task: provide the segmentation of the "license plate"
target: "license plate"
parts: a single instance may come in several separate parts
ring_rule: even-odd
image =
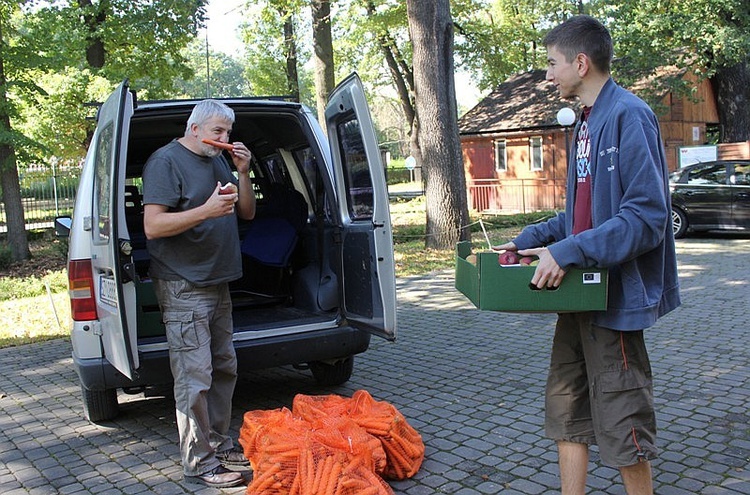
[[[100,276],[100,298],[102,302],[112,306],[116,308],[118,304],[117,303],[117,289],[115,281],[113,277],[105,276]]]

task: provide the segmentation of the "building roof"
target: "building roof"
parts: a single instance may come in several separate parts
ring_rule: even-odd
[[[525,131],[559,126],[557,119],[557,112],[564,107],[570,107],[577,111],[580,105],[575,101],[562,99],[554,85],[546,80],[546,70],[537,69],[515,75],[510,77],[459,119],[459,135],[470,135]],[[651,73],[640,78],[628,88],[645,98],[659,101],[671,90],[664,83],[671,78],[682,79],[687,71],[674,66],[663,66],[656,69]]]
[[[514,131],[558,126],[556,113],[565,106],[577,109],[577,102],[561,99],[554,85],[545,79],[546,70],[538,69],[518,74],[510,77],[458,120],[460,135]]]

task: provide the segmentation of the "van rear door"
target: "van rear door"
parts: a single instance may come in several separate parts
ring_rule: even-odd
[[[387,187],[379,149],[361,81],[354,72],[338,85],[331,94],[325,113],[327,130],[333,162],[342,223],[343,312],[350,324],[391,340],[396,339],[396,300],[394,256]]]
[[[105,358],[119,371],[132,380],[134,371],[139,365],[134,314],[134,305],[126,302],[134,300],[134,283],[130,280],[125,280],[119,266],[120,233],[126,230],[123,203],[126,149],[130,119],[133,113],[133,96],[129,91],[128,82],[124,81],[108,98],[99,110],[97,122],[97,129],[92,142],[95,170],[91,226],[92,242],[92,265],[101,337]],[[129,329],[128,320],[133,322]]]

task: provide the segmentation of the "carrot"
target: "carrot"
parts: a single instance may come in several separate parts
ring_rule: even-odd
[[[423,452],[411,441],[403,437],[397,436],[392,439],[393,443],[398,445],[405,454],[412,458],[418,458],[422,456]]]
[[[377,485],[379,486],[369,486],[360,491],[359,491],[357,495],[378,495],[381,491],[381,486]]]
[[[315,495],[320,494],[321,486],[325,487],[324,483],[327,484],[327,478],[333,463],[334,458],[331,456],[327,456],[323,462],[319,462],[316,470],[314,480],[312,486],[312,490]]]
[[[295,476],[289,491],[289,495],[300,495],[301,493],[300,482],[300,478],[298,473],[296,476]]]
[[[303,495],[314,495],[311,489],[314,475],[314,464],[313,453],[309,448],[302,451],[298,460],[299,466],[299,471],[298,476],[300,479],[300,493]]]
[[[234,147],[232,144],[214,140],[208,139],[202,139],[202,142],[225,150],[232,151],[233,151]]]
[[[261,474],[258,478],[253,480],[252,486],[252,491],[258,492],[262,492],[267,489],[270,488],[278,481],[275,475],[280,472],[281,468],[280,464],[274,464],[265,472]]]
[[[332,466],[328,476],[328,481],[324,489],[326,491],[322,492],[327,495],[333,495],[337,491],[336,489],[342,469],[342,464],[338,462],[334,462]]]
[[[383,445],[388,461],[386,469],[386,473],[392,477],[400,480],[408,478],[405,468],[409,469],[413,463],[408,459],[392,445],[384,442]]]

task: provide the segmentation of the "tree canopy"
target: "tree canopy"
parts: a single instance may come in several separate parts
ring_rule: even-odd
[[[84,155],[92,129],[93,103],[101,100],[126,77],[141,99],[184,97],[289,94],[314,107],[330,85],[331,69],[337,81],[355,69],[370,89],[374,116],[383,141],[415,142],[413,130],[416,115],[413,52],[407,5],[403,0],[247,0],[243,11],[245,56],[207,51],[198,31],[206,22],[206,0],[0,0],[0,153],[6,210],[20,209],[20,205],[6,207],[17,186],[17,167],[54,162],[78,163]],[[625,84],[666,64],[678,66],[710,81],[717,97],[723,142],[750,140],[750,4],[745,0],[513,0],[449,0],[448,5],[453,28],[452,47],[455,68],[467,73],[483,92],[491,90],[513,74],[546,66],[545,48],[539,44],[548,30],[572,14],[587,13],[600,19],[611,29],[618,61],[614,76]],[[671,80],[671,89],[690,92],[691,88]],[[325,74],[315,72],[314,55]],[[324,39],[330,26],[331,43]]]

